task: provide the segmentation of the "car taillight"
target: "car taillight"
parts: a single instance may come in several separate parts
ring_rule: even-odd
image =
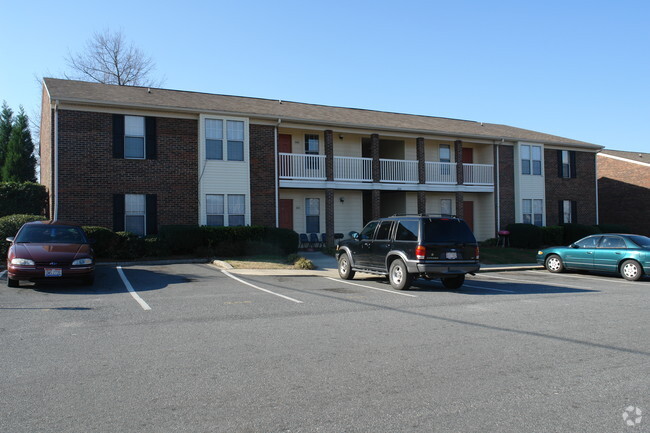
[[[421,245],[417,246],[415,252],[417,260],[418,259],[425,259],[426,255],[426,247],[425,247]]]
[[[477,259],[478,260],[480,256],[479,249],[478,245],[475,249],[475,259]]]

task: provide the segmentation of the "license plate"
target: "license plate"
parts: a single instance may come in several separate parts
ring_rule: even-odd
[[[51,269],[46,268],[45,271],[45,277],[61,277],[62,275],[62,269],[56,268],[49,268]]]
[[[457,259],[457,253],[455,252],[447,252],[446,254],[446,258],[449,259]]]

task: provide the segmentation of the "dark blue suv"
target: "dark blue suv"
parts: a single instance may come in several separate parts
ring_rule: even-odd
[[[422,277],[428,279],[440,278],[445,288],[458,290],[464,282],[466,273],[472,274],[480,269],[478,244],[471,230],[463,220],[455,217],[424,215],[396,215],[375,220],[368,223],[360,233],[352,232],[352,239],[341,241],[337,248],[338,271],[342,279],[352,279],[357,271],[376,274],[387,275],[393,288],[400,290],[407,289],[415,278]]]

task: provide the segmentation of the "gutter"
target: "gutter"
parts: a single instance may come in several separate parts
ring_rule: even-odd
[[[52,220],[58,220],[59,200],[59,187],[58,176],[59,172],[58,155],[58,141],[59,137],[58,128],[58,109],[59,101],[55,99],[54,106],[54,139],[53,172],[53,194],[54,202]]]

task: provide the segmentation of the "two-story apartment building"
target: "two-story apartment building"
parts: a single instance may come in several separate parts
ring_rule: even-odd
[[[144,234],[156,233],[158,226],[170,224],[263,225],[289,227],[300,233],[325,233],[331,244],[335,234],[358,230],[370,219],[397,213],[429,213],[454,214],[464,217],[481,240],[493,237],[500,228],[517,221],[549,226],[564,222],[597,223],[596,155],[601,146],[514,127],[470,121],[253,98],[139,87],[119,86],[46,78],[43,84],[41,135],[41,181],[50,191],[50,217]]]

